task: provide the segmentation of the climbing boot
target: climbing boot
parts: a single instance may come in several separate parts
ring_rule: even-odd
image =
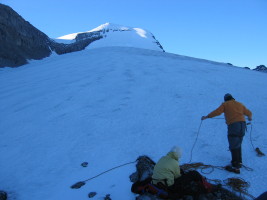
[[[238,174],[240,174],[240,169],[232,166],[231,165],[227,165],[226,167],[225,165],[225,170],[231,172]]]

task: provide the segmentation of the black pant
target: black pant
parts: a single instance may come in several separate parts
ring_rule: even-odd
[[[243,121],[239,122],[236,122],[229,125],[228,126],[228,136],[229,148],[231,152],[232,159],[231,162],[233,166],[239,168],[241,167],[242,159],[242,150],[241,145],[242,147],[243,136],[245,135],[246,127],[246,123]]]

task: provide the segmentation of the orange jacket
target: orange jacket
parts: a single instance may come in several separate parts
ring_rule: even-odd
[[[217,116],[223,113],[224,113],[227,126],[235,122],[244,121],[246,121],[244,117],[244,115],[249,116],[247,117],[252,118],[252,114],[250,110],[247,109],[244,105],[239,102],[238,102],[233,99],[234,100],[230,100],[223,103],[215,110],[208,114],[207,117],[210,118]]]

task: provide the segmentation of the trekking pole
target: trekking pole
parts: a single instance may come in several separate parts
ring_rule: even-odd
[[[127,163],[114,167],[99,174],[93,177],[87,179],[83,181],[80,181],[76,183],[71,186],[72,189],[78,189],[85,185],[87,181],[91,180],[101,175],[117,168],[127,165],[134,163],[138,160],[138,159],[135,161]]]
[[[249,122],[247,123],[246,124],[246,125],[250,125],[251,126],[250,133],[250,140],[253,150],[255,150],[257,154],[257,156],[262,157],[260,156],[265,156],[265,154],[258,148],[260,147],[257,147],[255,148],[252,141],[252,127],[253,129],[252,124],[253,123]]]
[[[195,140],[195,141],[191,150],[190,159],[189,163],[191,163],[192,159],[192,153],[196,143],[198,139],[198,137],[202,123],[203,120],[201,120],[198,130],[196,139]]]

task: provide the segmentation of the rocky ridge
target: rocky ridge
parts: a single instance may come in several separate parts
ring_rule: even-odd
[[[74,43],[68,44],[59,43],[51,39],[47,35],[36,28],[24,19],[10,7],[0,3],[0,67],[15,67],[23,65],[27,63],[30,59],[38,60],[47,57],[51,55],[52,51],[54,51],[58,54],[68,53],[82,50],[92,42],[103,37],[99,34],[93,34],[89,35],[85,38],[81,38],[84,36],[80,35]]]
[[[258,66],[254,69],[253,70],[267,73],[267,67],[264,65],[260,65]]]

